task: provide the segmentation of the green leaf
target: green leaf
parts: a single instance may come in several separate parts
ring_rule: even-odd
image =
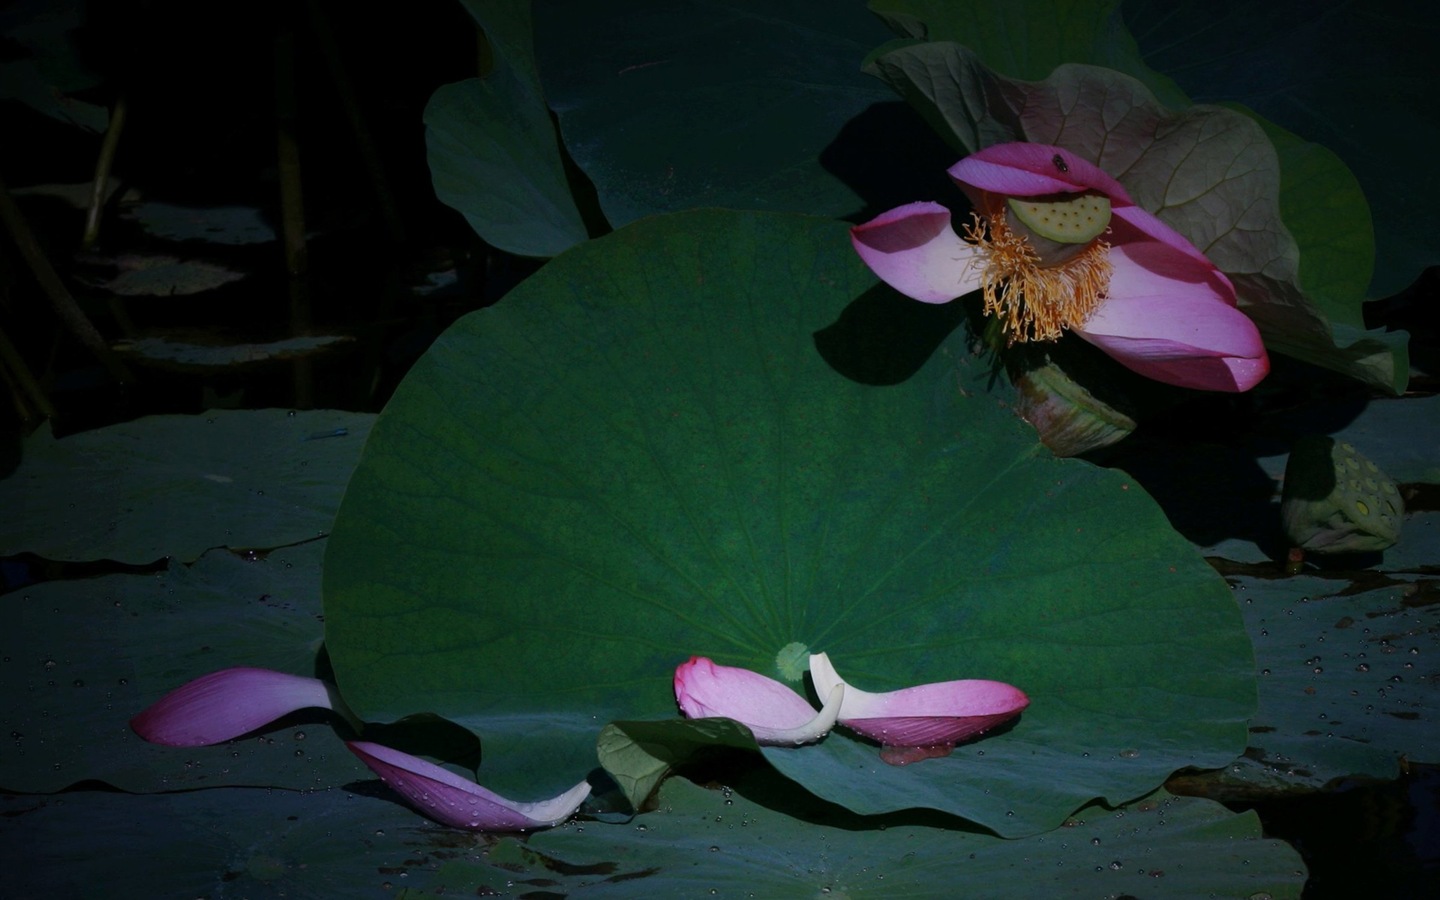
[[[971,49],[951,42],[908,45],[874,55],[866,65],[969,152],[1004,141],[1028,141],[1065,146],[1115,175],[1138,205],[1152,212],[1191,241],[1234,281],[1242,308],[1257,322],[1267,346],[1396,392],[1408,374],[1396,338],[1346,336],[1340,347],[1331,324],[1351,330],[1359,320],[1360,295],[1353,290],[1367,264],[1368,214],[1344,172],[1332,159],[1288,140],[1283,143],[1295,170],[1287,176],[1291,201],[1309,248],[1317,257],[1336,249],[1316,239],[1323,228],[1346,230],[1344,263],[1318,263],[1313,274],[1302,280],[1300,249],[1281,217],[1282,161],[1261,126],[1233,110],[1198,105],[1175,113],[1164,109],[1142,82],[1111,69],[1065,64],[1042,82],[1020,81],[991,72]],[[1335,220],[1337,210],[1351,218]]]
[[[605,216],[618,226],[652,213],[711,206],[843,215],[862,207],[861,195],[834,171],[833,146],[844,127],[871,106],[893,98],[857,70],[867,50],[887,37],[884,27],[858,3],[820,4],[796,0],[758,4],[736,0],[615,0],[601,4],[585,0],[551,1],[536,26],[536,49],[547,96],[559,118],[566,148],[595,185]]]
[[[484,76],[440,87],[433,95],[424,113],[428,159],[438,199],[462,213],[476,233],[498,249],[524,256],[552,256],[587,238],[587,231],[565,175],[558,139],[536,75],[531,37],[530,0],[477,1],[464,4],[484,31],[494,54],[494,68]]]
[[[1315,345],[1312,340],[1295,340],[1281,320],[1265,332],[1267,346],[1300,359],[1338,371],[1399,395],[1409,383],[1408,336],[1405,332],[1365,331],[1361,304],[1374,269],[1375,243],[1369,207],[1358,182],[1339,157],[1324,147],[1306,141],[1272,123],[1247,108],[1230,105],[1258,123],[1277,150],[1281,169],[1280,206],[1284,221],[1299,250],[1298,287],[1305,300],[1313,304],[1329,322],[1335,348]]]
[[[777,676],[776,653],[793,641],[828,652],[849,681],[870,691],[972,676],[1012,682],[1033,700],[1014,728],[944,758],[897,769],[879,762],[877,748],[842,734],[769,760],[813,792],[864,811],[926,806],[957,812],[1007,836],[1045,831],[1095,796],[1117,803],[1146,793],[1178,767],[1224,765],[1240,750],[1255,691],[1250,649],[1230,593],[1127,476],[1048,456],[1030,428],[988,397],[959,390],[977,364],[957,341],[941,345],[931,318],[883,343],[844,328],[846,306],[863,294],[902,309],[915,305],[878,286],[852,252],[844,224],[791,215],[704,211],[646,220],[561,255],[495,307],[462,318],[421,358],[380,418],[346,494],[324,565],[327,641],[341,690],[363,718],[382,720],[426,709],[474,729],[483,739],[485,784],[505,794],[539,796],[594,766],[596,733],[609,720],[674,718],[673,669],[694,653]],[[911,357],[914,375],[885,387],[842,377],[859,347],[874,373]]]
[[[1135,42],[1121,20],[1118,0],[947,0],[871,0],[869,8],[888,22],[898,34],[924,41],[954,41],[972,48],[987,67],[1016,79],[1037,81],[1047,78],[1055,68],[1065,63],[1082,63],[1115,69],[1141,80],[1169,107],[1180,108],[1190,104],[1184,93],[1169,79],[1145,65]]]
[[[345,476],[354,465],[375,416],[337,411],[214,411],[202,416],[154,416],[56,440],[46,425],[25,443],[22,465],[0,484],[0,557],[29,552],[51,560],[81,561],[105,559],[146,565],[169,556],[188,563],[213,547],[272,548],[310,540],[328,531],[344,487]]]
[[[661,808],[626,826],[587,822],[526,836],[477,837],[423,823],[375,781],[364,781],[348,790],[309,792],[227,789],[141,796],[85,791],[55,799],[29,796],[0,797],[0,838],[24,864],[8,873],[7,888],[17,896],[89,896],[102,884],[107,897],[203,896],[288,897],[541,894],[590,898],[675,897],[954,897],[958,878],[968,884],[966,895],[994,898],[1123,894],[1154,885],[1175,896],[1298,898],[1305,870],[1297,854],[1281,841],[1264,839],[1255,814],[1232,814],[1215,802],[1159,794],[1122,810],[1081,810],[1071,828],[1016,842],[956,829],[941,821],[893,818],[879,831],[821,806],[776,811],[773,796],[707,789],[676,779],[663,786]]]

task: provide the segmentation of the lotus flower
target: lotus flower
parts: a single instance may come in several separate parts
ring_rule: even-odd
[[[257,668],[241,667],[213,672],[175,689],[132,719],[131,728],[146,741],[173,746],[201,746],[229,740],[261,727],[278,718],[304,708],[331,709],[351,718],[331,686],[320,680]],[[425,760],[374,743],[355,741],[346,746],[395,790],[430,817],[451,826],[482,831],[521,831],[552,826],[570,817],[589,794],[590,786],[584,781],[554,799],[533,803],[510,801]]]
[[[1054,340],[1069,329],[1132,370],[1152,379],[1189,388],[1235,392],[1249,390],[1269,372],[1268,358],[1256,327],[1237,307],[1234,286],[1197,248],[1150,213],[1136,206],[1119,182],[1092,163],[1061,147],[1024,143],[993,145],[961,160],[947,171],[971,199],[975,212],[960,236],[952,227],[950,210],[935,202],[915,202],[887,212],[851,231],[853,244],[864,262],[882,279],[906,296],[928,303],[942,303],[978,289],[983,293],[985,313],[996,315],[1009,341]]]
[[[746,669],[718,665],[704,657],[693,657],[677,668],[674,680],[675,695],[681,709],[688,718],[724,717],[732,719],[748,727],[759,744],[794,746],[817,741],[826,735],[834,726],[844,693],[843,687],[825,692],[826,702],[818,714],[808,701],[782,683]]]
[[[810,655],[810,673],[817,692],[823,694],[843,688],[839,723],[882,744],[882,759],[898,766],[925,758],[948,755],[956,744],[980,735],[1018,715],[1029,703],[1028,697],[1017,688],[1001,682],[985,680],[962,680],[926,684],[881,694],[867,693],[847,684],[840,678],[826,653]]]

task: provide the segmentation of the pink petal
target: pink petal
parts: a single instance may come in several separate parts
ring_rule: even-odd
[[[1127,367],[1150,378],[1188,388],[1233,392],[1249,390],[1269,372],[1269,362],[1256,325],[1234,306],[1231,282],[1207,263],[1202,264],[1160,243],[1135,243],[1111,248],[1110,257],[1113,267],[1108,297],[1077,333]]]
[[[346,745],[388,785],[426,815],[446,825],[481,831],[523,831],[553,826],[570,818],[590,793],[590,785],[583,781],[563,794],[549,800],[530,803],[515,802],[502,797],[444,768],[414,756],[372,742],[354,741]]]
[[[704,657],[694,657],[677,667],[674,684],[677,701],[683,713],[690,718],[722,717],[731,719],[749,728],[758,743],[768,745],[797,745],[818,740],[830,731],[840,710],[843,690],[837,696],[824,690],[825,706],[818,714],[807,700],[780,682],[746,669],[718,665]]]
[[[1028,706],[1028,696],[1008,683],[984,680],[966,680],[932,683],[881,694],[864,692],[845,683],[838,675],[827,655],[822,653],[810,656],[810,670],[817,692],[824,694],[838,686],[845,688],[840,714],[840,723],[889,747],[935,747],[954,744],[978,735],[1012,718]]]
[[[978,248],[962,240],[951,226],[951,213],[946,207],[931,202],[915,202],[889,211],[866,223],[851,229],[852,243],[863,261],[885,282],[912,299],[930,303],[945,303],[980,287],[983,267],[977,263]]]
[[[1112,209],[1111,232],[1105,239],[1114,246],[1151,240],[1161,242],[1186,255],[1196,262],[1214,270],[1220,278],[1224,278],[1206,256],[1186,238],[1152,214],[1137,206],[1130,206],[1120,209]],[[1229,303],[1234,306],[1234,293],[1231,287]]]
[[[150,742],[172,746],[201,746],[225,741],[252,731],[296,710],[312,707],[334,709],[328,686],[321,680],[257,668],[236,667],[207,674],[172,691],[132,719],[130,725],[139,736]]]
[[[1120,183],[1093,163],[1061,147],[1024,142],[1015,142],[990,146],[961,160],[948,170],[948,174],[976,201],[978,191],[1009,196],[1033,196],[1094,190],[1109,196],[1113,208],[1133,206],[1133,201]],[[1061,165],[1055,164],[1058,156]]]

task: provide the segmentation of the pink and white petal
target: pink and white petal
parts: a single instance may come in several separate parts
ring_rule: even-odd
[[[979,736],[1013,718],[1022,711],[1023,707],[987,715],[961,716],[900,716],[841,720],[843,725],[888,747],[938,747],[956,744]]]
[[[335,709],[330,686],[317,679],[250,667],[236,667],[210,673],[177,688],[131,719],[130,725],[139,736],[150,742],[171,746],[201,746],[226,741],[262,727],[288,714],[304,708]]]
[[[1215,270],[1214,264],[1185,237],[1151,213],[1137,206],[1130,206],[1112,210],[1111,233],[1106,239],[1114,246],[1153,241],[1158,241],[1184,254],[1195,262]],[[1234,294],[1232,286],[1230,293],[1232,306]]]
[[[694,657],[677,667],[674,682],[677,703],[688,718],[727,717],[748,727],[758,743],[769,745],[794,745],[817,741],[832,729],[839,713],[843,691],[837,696],[826,695],[826,705],[818,714],[807,700],[780,682],[746,669],[719,665],[704,657]]]
[[[931,683],[885,693],[864,692],[845,683],[838,675],[827,655],[823,653],[810,656],[810,670],[817,692],[823,693],[841,685],[846,689],[840,715],[840,724],[890,746],[926,746],[956,742],[990,729],[1020,713],[1030,703],[1023,691],[1003,682],[976,679]]]
[[[949,175],[974,198],[974,190],[1009,196],[1030,196],[1071,193],[1093,190],[1103,193],[1111,199],[1112,209],[1133,206],[1133,202],[1121,184],[1097,165],[1061,147],[1025,142],[1014,142],[993,145],[966,157],[947,170]],[[1064,170],[1055,164],[1056,156],[1061,160]]]
[[[1075,329],[1081,336],[1129,368],[1152,379],[1188,388],[1233,392],[1249,390],[1269,372],[1268,357],[1257,327],[1246,315],[1227,302],[1230,283],[1217,271],[1205,269],[1162,244],[1132,244],[1110,250],[1113,269],[1108,297],[1082,327]]]
[[[962,239],[953,229],[951,212],[944,206],[931,202],[915,202],[889,211],[868,222],[851,229],[852,244],[863,261],[886,283],[908,297],[927,303],[945,303],[980,287],[984,268],[980,249]]]
[[[372,742],[352,741],[346,746],[388,785],[426,815],[444,824],[455,827],[490,832],[526,831],[553,826],[568,819],[591,793],[590,785],[583,781],[564,793],[549,800],[534,802],[516,802],[500,796],[444,768],[417,757]]]

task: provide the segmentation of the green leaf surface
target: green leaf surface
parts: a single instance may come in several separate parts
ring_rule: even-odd
[[[547,97],[558,116],[567,149],[595,185],[604,214],[617,227],[649,214],[706,206],[806,212],[838,216],[852,213],[864,205],[859,194],[832,172],[825,154],[845,125],[874,104],[892,100],[890,93],[857,70],[866,52],[889,36],[882,24],[859,3],[816,4],[798,0],[759,2],[752,0],[613,0],[602,5],[584,0],[551,0],[536,23],[536,50]]]
[[[1433,100],[1434,85],[1440,78],[1440,59],[1434,51],[1440,36],[1432,5],[1422,0],[1389,0],[1360,4],[1337,0],[1280,0],[1259,5],[1234,1],[1182,6],[1164,0],[1125,0],[1122,11],[1148,64],[1172,76],[1196,101],[1240,102],[1277,124],[1334,151],[1354,172],[1374,211],[1377,259],[1369,296],[1384,297],[1406,288],[1425,267],[1440,264],[1440,250],[1433,239],[1432,212],[1440,202],[1440,179],[1432,151],[1440,142],[1440,114]],[[1308,247],[1303,264],[1310,265]]]
[[[186,259],[165,255],[150,255],[127,253],[100,262],[113,264],[113,274],[102,277],[91,275],[77,276],[77,279],[91,286],[122,296],[175,297],[201,293],[225,286],[246,277],[246,273],[204,260]]]
[[[349,335],[304,335],[265,343],[205,344],[179,341],[158,337],[148,337],[117,342],[113,347],[118,353],[160,366],[190,371],[213,371],[312,357],[346,346],[355,339]]]
[[[0,839],[27,864],[11,871],[6,887],[18,896],[84,896],[103,883],[108,897],[162,896],[325,897],[411,894],[690,898],[801,897],[950,898],[963,881],[965,895],[995,899],[1069,895],[1116,896],[1163,889],[1165,896],[1298,898],[1304,878],[1304,864],[1284,842],[1264,839],[1255,814],[1232,814],[1215,802],[1158,794],[1121,810],[1083,809],[1067,828],[1017,842],[948,828],[941,821],[892,818],[883,830],[856,829],[857,820],[823,807],[778,811],[737,791],[708,790],[675,778],[662,788],[660,808],[625,826],[583,822],[521,838],[469,835],[421,821],[370,780],[323,793],[227,789],[138,797],[92,792],[69,793],[61,798],[9,797],[0,800]]]
[[[424,112],[428,160],[437,197],[462,213],[479,236],[501,250],[524,256],[552,256],[589,236],[565,175],[558,138],[536,74],[532,44],[530,0],[477,1],[464,4],[486,36],[493,53],[494,68],[484,76],[443,86],[434,93]]]
[[[1055,68],[1065,63],[1082,63],[1115,69],[1142,80],[1168,107],[1181,108],[1190,104],[1186,97],[1168,78],[1149,68],[1119,15],[1120,0],[918,0],[871,0],[868,7],[883,18],[900,35],[922,41],[954,41],[973,48],[987,67],[1016,79],[1037,81],[1047,78]]]
[[[1390,779],[1399,776],[1402,758],[1417,763],[1440,763],[1440,734],[1432,702],[1440,650],[1440,606],[1436,605],[1437,582],[1432,578],[1368,579],[1387,586],[1367,590],[1341,581],[1308,575],[1294,578],[1233,577],[1260,666],[1260,708],[1251,726],[1250,749],[1218,776],[1230,792],[1245,784],[1271,790],[1316,789],[1348,775]]]
[[[347,492],[325,560],[327,641],[341,690],[363,718],[383,719],[429,710],[474,729],[483,740],[485,782],[503,793],[542,795],[594,766],[596,734],[607,721],[674,717],[673,668],[695,653],[776,676],[775,654],[793,641],[828,652],[846,678],[869,691],[971,676],[1009,681],[1027,691],[1033,703],[1011,730],[945,758],[898,769],[878,762],[877,748],[840,733],[773,763],[815,793],[864,811],[926,806],[953,811],[1009,836],[1046,830],[1095,796],[1117,803],[1146,793],[1178,767],[1225,765],[1240,749],[1255,693],[1251,653],[1232,597],[1143,492],[1121,474],[1048,456],[1027,426],[987,396],[958,389],[981,366],[953,342],[938,349],[934,318],[886,339],[846,329],[852,301],[914,307],[876,283],[852,253],[843,223],[790,215],[706,211],[647,220],[561,255],[495,307],[460,319],[417,364],[380,418]],[[853,381],[836,370],[893,372],[907,358],[914,375],[877,384]]]
[[[375,416],[337,411],[215,411],[203,417],[155,416],[55,440],[46,425],[25,443],[22,465],[0,483],[0,556],[29,552],[51,560],[83,561],[105,559],[144,565],[167,557],[189,562],[213,547],[266,548],[299,543],[329,532],[348,472],[352,469]]]
[[[1000,142],[1028,141],[1065,146],[1115,175],[1138,205],[1154,213],[1191,241],[1234,281],[1242,308],[1256,321],[1268,346],[1398,393],[1405,381],[1404,354],[1381,338],[1352,336],[1339,346],[1332,325],[1353,328],[1360,322],[1358,285],[1368,276],[1370,253],[1368,210],[1345,169],[1333,157],[1289,139],[1282,142],[1294,170],[1282,178],[1281,158],[1262,127],[1237,111],[1197,105],[1174,113],[1162,106],[1144,83],[1116,71],[1087,65],[1063,65],[1042,82],[1016,80],[989,70],[972,49],[955,43],[925,43],[889,49],[872,57],[866,65],[969,153]],[[1290,204],[1312,256],[1330,255],[1307,279],[1301,276],[1301,251],[1281,215],[1282,188],[1288,181]],[[1325,232],[1346,231],[1346,241],[1323,241]]]
[[[137,222],[146,233],[162,239],[177,241],[202,241],[208,243],[228,245],[246,245],[272,242],[276,240],[274,228],[265,220],[260,209],[246,206],[185,206],[155,201],[145,201],[128,206],[122,214],[124,218]]]
[[[11,791],[50,792],[85,780],[98,780],[129,791],[169,790],[226,784],[260,784],[300,788],[329,787],[354,776],[351,754],[316,753],[304,736],[332,730],[319,713],[307,716],[314,723],[278,729],[215,748],[172,748],[146,743],[130,731],[128,720],[169,691],[194,678],[229,666],[255,666],[312,676],[322,634],[319,593],[322,541],[276,550],[262,559],[248,560],[226,551],[211,551],[190,566],[179,565],[152,575],[122,574],[38,584],[0,596],[6,626],[0,634],[0,694],[7,698],[0,716],[0,731],[13,741],[0,756],[0,787]]]

